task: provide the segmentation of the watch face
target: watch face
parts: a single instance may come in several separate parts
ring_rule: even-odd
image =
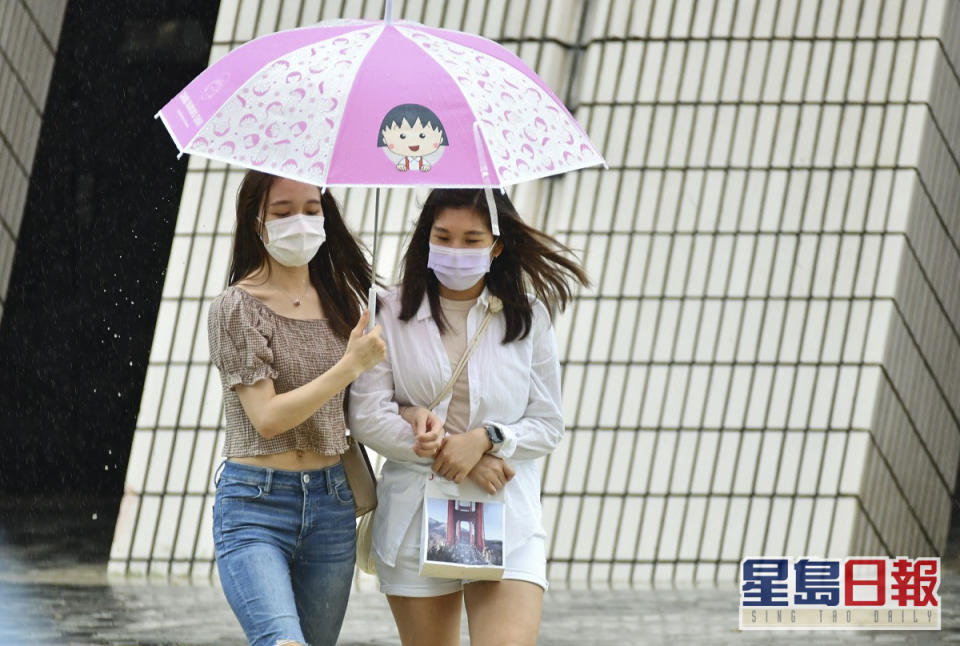
[[[487,425],[486,428],[489,439],[495,444],[503,443],[503,434],[500,428],[496,426],[492,425]]]

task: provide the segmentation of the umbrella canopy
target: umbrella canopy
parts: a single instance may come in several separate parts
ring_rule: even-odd
[[[563,104],[524,62],[497,43],[477,36],[404,21],[339,20],[270,34],[245,43],[210,66],[158,112],[181,151],[321,186],[368,186],[499,187],[603,163],[603,158]]]

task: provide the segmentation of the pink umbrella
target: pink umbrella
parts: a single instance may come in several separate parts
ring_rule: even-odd
[[[275,33],[252,40],[227,54],[197,77],[157,113],[181,151],[321,186],[367,186],[500,187],[604,163],[602,156],[560,100],[522,60],[498,44],[478,36],[390,19],[391,9],[388,1],[385,21],[339,20]],[[498,234],[495,212],[493,233]]]

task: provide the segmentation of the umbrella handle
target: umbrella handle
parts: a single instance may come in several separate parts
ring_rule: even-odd
[[[370,313],[370,318],[366,332],[371,331],[375,325],[377,297],[377,289],[375,285],[373,285],[369,288],[368,297],[368,309]]]

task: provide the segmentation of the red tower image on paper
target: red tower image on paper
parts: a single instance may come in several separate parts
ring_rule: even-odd
[[[431,490],[429,481],[424,501],[423,533],[421,537],[421,553],[422,569],[429,569],[430,564],[450,564],[454,567],[470,568],[471,575],[485,576],[502,573],[504,538],[505,512],[502,500],[477,500],[482,494],[465,497],[452,497],[443,493]],[[454,576],[449,569],[439,570],[428,576]],[[495,568],[488,572],[483,568]],[[464,576],[466,570],[458,573]]]
[[[446,542],[451,545],[458,544],[466,544],[474,546],[481,552],[484,548],[483,515],[483,503],[479,502],[452,500],[448,500],[446,532]]]

